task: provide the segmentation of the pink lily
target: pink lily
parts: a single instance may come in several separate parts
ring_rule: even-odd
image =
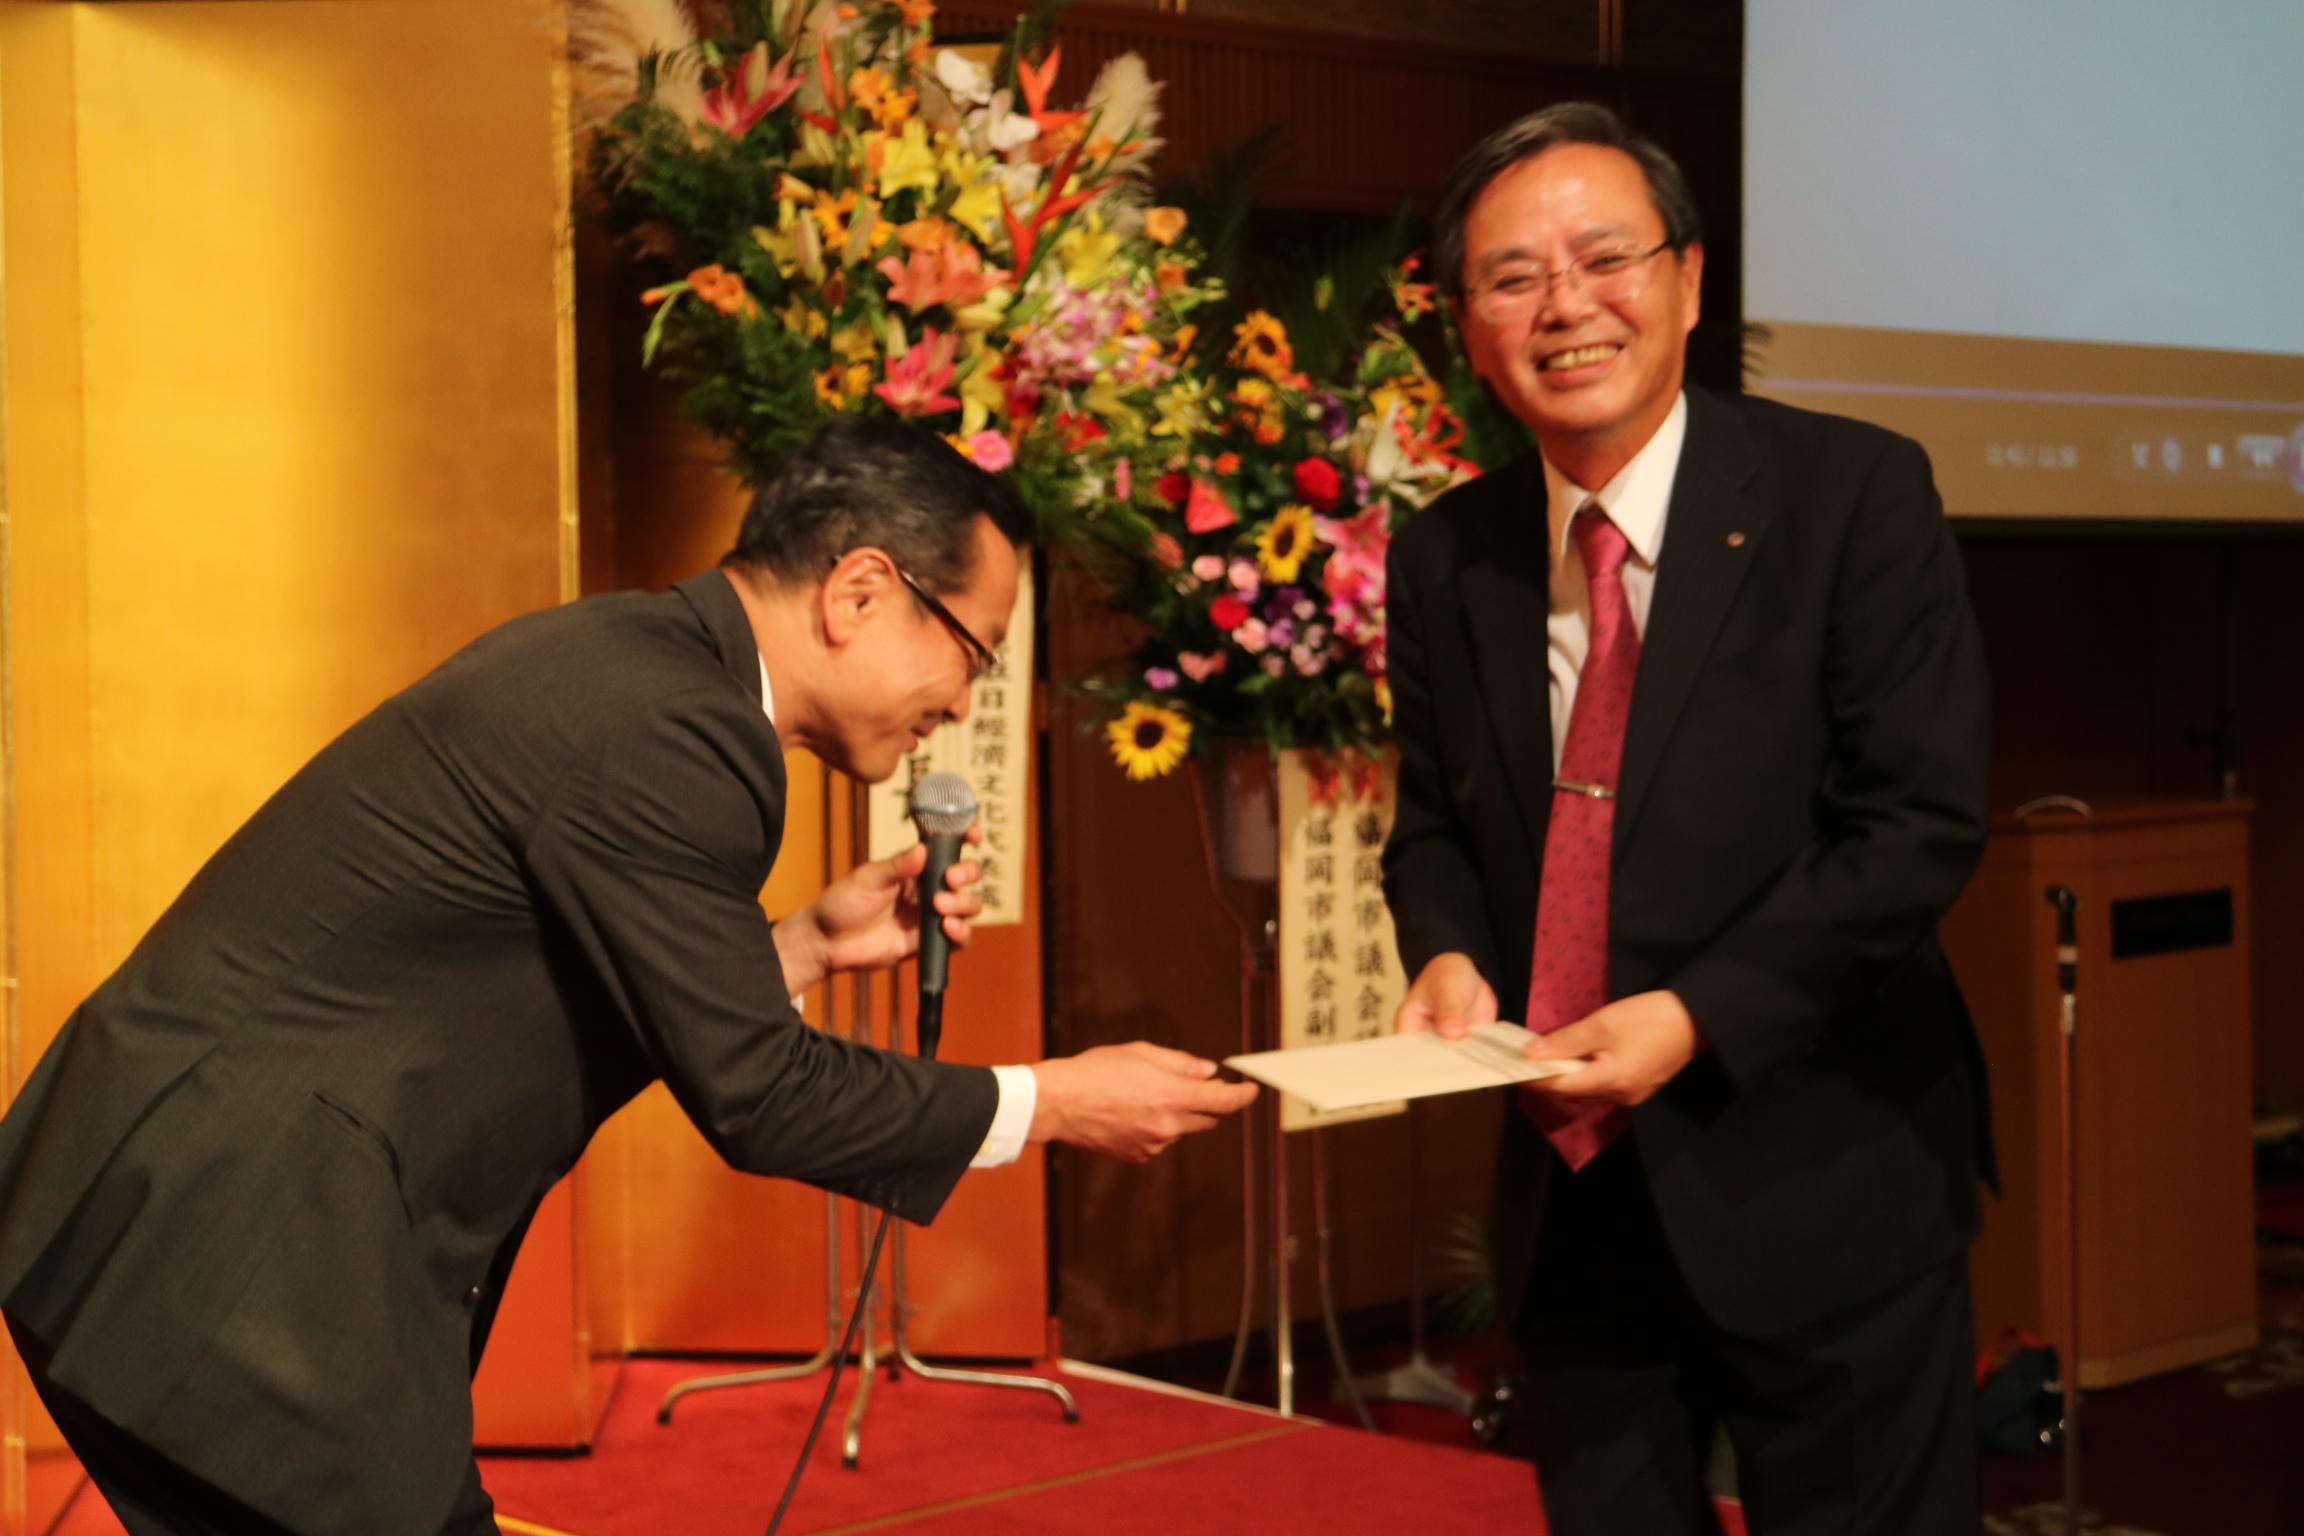
[[[890,360],[885,381],[874,386],[874,393],[900,415],[931,415],[958,408],[961,402],[955,397],[941,392],[949,385],[955,372],[954,359],[958,337],[930,328],[900,356]]]
[[[791,56],[776,61],[771,68],[767,63],[767,45],[763,41],[740,62],[723,70],[720,83],[703,93],[702,117],[732,138],[741,138],[797,91],[800,82],[793,76]],[[756,95],[749,89],[749,81],[756,68],[762,71],[762,83]]]

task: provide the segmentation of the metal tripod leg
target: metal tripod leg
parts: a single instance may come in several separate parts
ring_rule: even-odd
[[[1316,1242],[1316,1266],[1324,1325],[1335,1377],[1362,1427],[1373,1432],[1374,1426],[1351,1371],[1342,1340],[1333,1297],[1326,1178],[1325,1138],[1316,1129],[1312,1134],[1311,1152]]]
[[[844,1426],[842,1461],[844,1468],[854,1470],[859,1465],[863,1419],[868,1405],[880,1358],[877,1340],[875,1297],[877,1286],[877,1273],[866,1273],[859,1278],[863,1309],[856,1374],[856,1389]],[[858,1234],[862,1252],[869,1253],[869,1230],[872,1218],[868,1208],[858,1207]]]
[[[1283,1415],[1294,1414],[1295,1369],[1292,1333],[1292,1266],[1294,1243],[1290,1228],[1287,1146],[1281,1094],[1268,1094],[1272,1147],[1270,1157],[1272,1172],[1271,1207],[1273,1303],[1273,1339],[1276,1409]]]
[[[840,1304],[840,1264],[837,1239],[837,1200],[827,1193],[825,1200],[826,1283],[825,1288],[827,1310],[825,1342],[805,1361],[795,1364],[691,1379],[674,1385],[663,1398],[655,1415],[660,1425],[670,1424],[674,1406],[682,1397],[693,1393],[797,1379],[829,1367],[839,1344],[843,1320]]]
[[[1404,1364],[1357,1379],[1356,1384],[1364,1395],[1381,1400],[1424,1404],[1469,1417],[1474,1405],[1473,1395],[1431,1362],[1426,1353],[1424,1328],[1426,1232],[1424,1209],[1423,1117],[1426,1101],[1411,1101],[1407,1109],[1410,1150],[1410,1193],[1411,1276],[1409,1323],[1410,1358]]]
[[[1222,1388],[1223,1397],[1236,1396],[1254,1323],[1258,1265],[1256,1211],[1258,1194],[1253,1123],[1243,1116],[1241,1140],[1242,1215],[1240,1305],[1233,1350]],[[1253,1006],[1263,984],[1263,966],[1256,950],[1243,935],[1240,1013],[1240,1050],[1245,1053],[1258,1049]],[[1267,950],[1277,930],[1277,920],[1267,920],[1265,925]]]
[[[1043,1392],[1057,1398],[1067,1423],[1079,1423],[1079,1412],[1073,1396],[1062,1384],[1031,1375],[940,1367],[928,1364],[913,1351],[907,1337],[906,1321],[910,1312],[905,1283],[905,1235],[900,1226],[893,1232],[891,1265],[894,1360],[924,1380]]]

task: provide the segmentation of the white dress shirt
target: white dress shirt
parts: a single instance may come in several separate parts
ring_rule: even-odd
[[[991,1067],[999,1090],[995,1113],[981,1148],[971,1160],[970,1166],[978,1168],[1000,1166],[1016,1161],[1027,1144],[1030,1125],[1036,1109],[1037,1081],[1029,1066],[1009,1065]],[[774,723],[772,686],[764,657],[760,659],[761,702],[765,715]],[[933,913],[923,913],[923,921],[936,920]],[[796,1009],[802,1000],[793,998]]]
[[[1587,501],[1596,499],[1631,547],[1620,575],[1634,629],[1644,635],[1665,529],[1667,513],[1686,433],[1687,406],[1684,392],[1655,434],[1610,481],[1596,492],[1577,485],[1548,461],[1544,465],[1547,494],[1548,531],[1552,554],[1547,632],[1553,770],[1558,771],[1580,674],[1590,643],[1590,594],[1580,551],[1570,535],[1574,515]]]

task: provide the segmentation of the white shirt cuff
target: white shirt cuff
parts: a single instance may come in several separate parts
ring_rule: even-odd
[[[997,1107],[985,1140],[969,1166],[976,1168],[996,1167],[1015,1162],[1025,1148],[1036,1108],[1037,1079],[1028,1065],[993,1066],[998,1089]]]

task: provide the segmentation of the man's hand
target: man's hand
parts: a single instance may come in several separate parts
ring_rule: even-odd
[[[813,903],[775,924],[774,935],[787,986],[797,995],[834,972],[886,968],[917,953],[919,942],[918,880],[927,860],[924,843],[891,858],[863,864],[827,887]],[[965,947],[973,934],[969,920],[982,911],[982,895],[971,889],[982,877],[981,865],[965,858],[954,861],[934,902],[945,932],[955,948]],[[982,828],[970,827],[966,842],[981,843]]]
[[[1395,1033],[1436,1031],[1445,1039],[1460,1039],[1472,1025],[1496,1021],[1498,1014],[1496,996],[1467,955],[1452,951],[1435,957],[1424,967],[1410,987],[1395,1018]]]
[[[1690,1012],[1674,992],[1659,989],[1618,1000],[1571,1024],[1533,1039],[1525,1052],[1531,1060],[1591,1059],[1581,1070],[1525,1085],[1531,1090],[1564,1100],[1594,1100],[1628,1106],[1640,1104],[1655,1094],[1691,1060],[1703,1042]]]
[[[1038,1096],[1029,1141],[1056,1140],[1136,1163],[1145,1162],[1183,1135],[1212,1128],[1218,1117],[1242,1109],[1256,1097],[1256,1084],[1215,1082],[1216,1064],[1179,1051],[1143,1042],[1093,1048],[1073,1057],[1048,1060],[1033,1064]]]

